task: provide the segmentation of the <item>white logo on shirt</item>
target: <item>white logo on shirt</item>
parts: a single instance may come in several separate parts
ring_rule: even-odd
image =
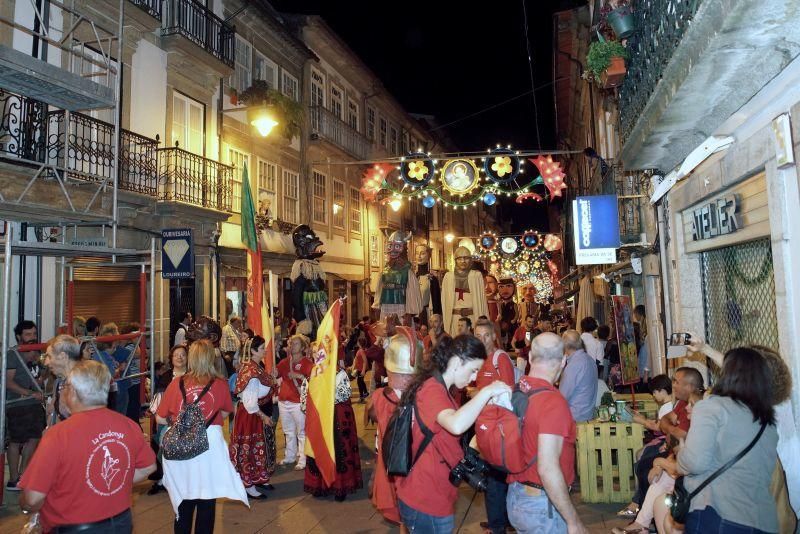
[[[85,476],[86,484],[97,494],[101,496],[111,496],[118,492],[122,489],[131,466],[130,452],[126,444],[122,441],[124,434],[113,432],[106,432],[99,435],[91,441],[95,447],[90,454],[86,465]]]

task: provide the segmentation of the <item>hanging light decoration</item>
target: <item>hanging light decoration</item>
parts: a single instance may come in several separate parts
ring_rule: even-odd
[[[543,156],[529,159],[538,168],[544,183],[552,197],[562,197],[561,191],[567,187],[564,181],[565,175],[561,169],[561,164],[553,160],[551,155]]]

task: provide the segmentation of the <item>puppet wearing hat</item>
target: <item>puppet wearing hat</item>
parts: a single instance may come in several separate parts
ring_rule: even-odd
[[[308,225],[303,224],[296,227],[293,232],[292,236],[297,258],[293,264],[291,273],[292,289],[292,313],[294,320],[298,322],[297,332],[313,338],[320,323],[326,314],[328,306],[328,299],[325,284],[326,277],[318,259],[326,253],[320,249],[323,243]]]
[[[456,265],[454,271],[445,274],[442,284],[442,307],[445,329],[454,337],[457,332],[458,320],[462,317],[469,317],[474,325],[481,315],[488,316],[488,308],[485,291],[483,274],[478,270],[472,269],[472,255],[466,247],[458,247],[454,253]]]
[[[384,318],[391,314],[396,314],[400,317],[419,314],[422,310],[422,300],[419,283],[408,257],[408,243],[412,234],[395,231],[388,237],[386,247],[387,261],[377,284],[375,301],[372,307],[380,310],[380,317]]]

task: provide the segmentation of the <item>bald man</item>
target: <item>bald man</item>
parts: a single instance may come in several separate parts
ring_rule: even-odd
[[[593,419],[598,385],[597,367],[594,359],[586,353],[580,334],[575,330],[566,330],[562,336],[564,347],[564,354],[567,358],[567,362],[561,377],[559,389],[569,405],[571,413],[576,422],[585,422]]]

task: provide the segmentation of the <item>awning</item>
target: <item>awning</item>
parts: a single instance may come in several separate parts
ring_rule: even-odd
[[[711,136],[705,140],[702,144],[693,150],[684,160],[678,169],[671,172],[659,183],[655,185],[653,194],[650,199],[650,204],[654,204],[665,195],[669,192],[672,187],[680,180],[687,176],[704,161],[710,156],[715,153],[728,148],[736,140],[730,136]]]

